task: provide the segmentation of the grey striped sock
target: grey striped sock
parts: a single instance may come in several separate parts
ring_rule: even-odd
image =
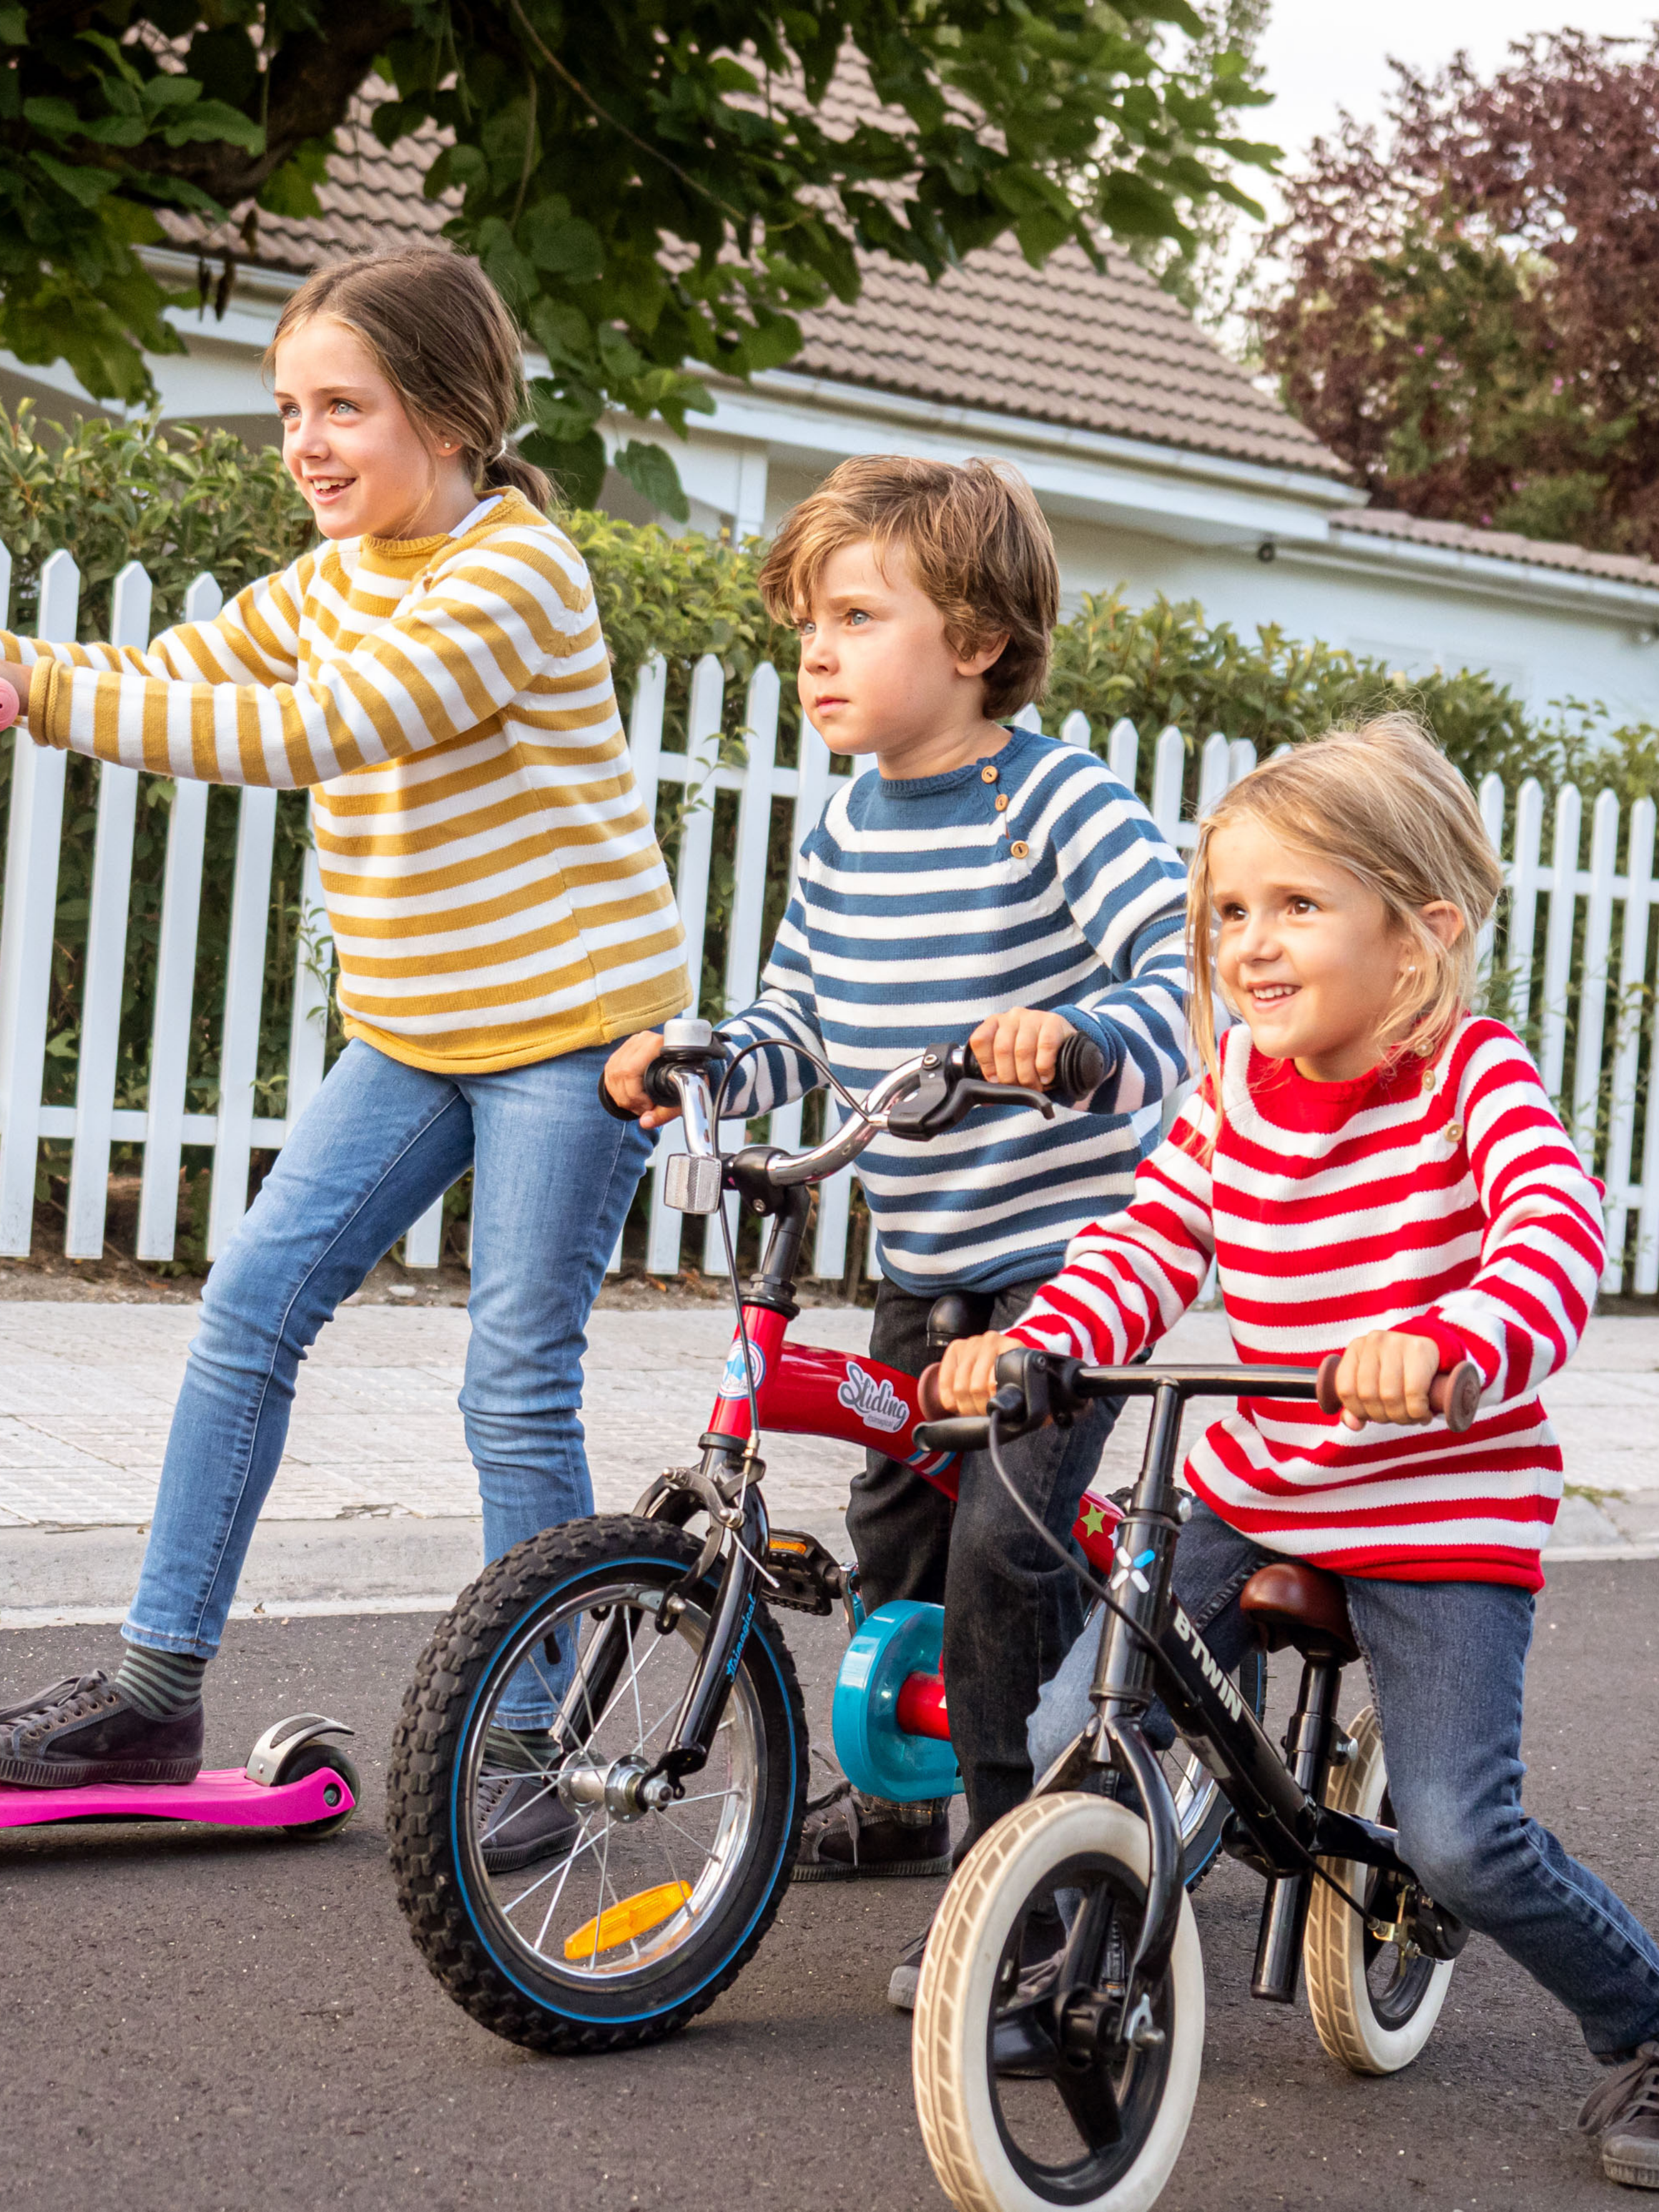
[[[516,1729],[492,1723],[486,1731],[485,1759],[495,1771],[536,1772],[557,1763],[558,1749],[553,1733],[550,1729]]]
[[[161,1720],[179,1713],[198,1701],[208,1661],[200,1657],[128,1644],[115,1677],[115,1686],[131,1705],[152,1720]]]

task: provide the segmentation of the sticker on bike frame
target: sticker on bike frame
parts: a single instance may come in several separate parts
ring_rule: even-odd
[[[1243,1697],[1215,1658],[1179,1604],[1172,1606],[1171,1623],[1176,1637],[1188,1647],[1200,1666],[1205,1678],[1235,1720],[1241,1718],[1243,1710]]]
[[[874,1378],[849,1359],[846,1377],[836,1389],[837,1402],[857,1415],[866,1425],[885,1434],[891,1434],[903,1427],[909,1416],[909,1409],[885,1378]]]
[[[717,1388],[717,1397],[721,1400],[745,1398],[749,1392],[744,1380],[741,1343],[734,1340]],[[766,1365],[763,1353],[751,1340],[749,1346],[750,1375],[754,1389],[758,1391],[764,1378]]]

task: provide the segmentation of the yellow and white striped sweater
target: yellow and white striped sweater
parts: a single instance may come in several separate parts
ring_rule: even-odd
[[[340,962],[340,1002],[348,1031],[402,1062],[441,1073],[488,1073],[623,1036],[682,1011],[690,999],[672,890],[632,776],[590,580],[571,542],[515,492],[472,513],[453,536],[329,544],[244,591],[214,622],[169,629],[145,651],[0,637],[0,658],[51,663],[34,687],[29,726],[37,741],[161,774],[283,787],[316,786],[315,828],[324,890]]]

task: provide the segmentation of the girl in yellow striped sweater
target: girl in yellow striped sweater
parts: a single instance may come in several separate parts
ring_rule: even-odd
[[[596,1083],[608,1043],[682,1011],[690,996],[671,884],[633,782],[590,583],[579,554],[543,512],[548,485],[506,442],[524,412],[519,334],[477,266],[441,249],[383,253],[319,272],[296,292],[279,320],[271,356],[286,465],[313,509],[323,545],[242,592],[216,621],[169,630],[146,652],[0,637],[0,677],[16,686],[33,740],[172,776],[315,789],[315,832],[349,1041],[211,1276],[176,1414],[121,1669],[0,1717],[0,1780],[27,1784],[189,1778],[201,1760],[201,1674],[219,1639],[254,1523],[281,1459],[298,1360],[343,1297],[465,1167],[475,1169],[471,1334],[461,1402],[481,1486],[489,1555],[592,1506],[578,1412],[584,1322],[649,1149],[645,1137],[603,1113]],[[515,1720],[534,1728],[551,1717],[545,1687],[527,1682]]]

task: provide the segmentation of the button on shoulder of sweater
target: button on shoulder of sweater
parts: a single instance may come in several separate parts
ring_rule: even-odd
[[[1009,805],[1008,795],[1005,793],[999,793],[995,798],[994,804],[995,810],[1000,812],[1006,810]]]
[[[1024,860],[1029,856],[1030,848],[1029,843],[1022,840],[1015,840],[1010,846],[1011,855],[1017,860]]]
[[[1449,1143],[1455,1145],[1462,1141],[1465,1133],[1463,1125],[1457,1121],[1452,1121],[1446,1126],[1443,1133],[1445,1139]]]
[[[981,769],[981,780],[988,784],[995,784],[999,779],[999,771],[994,764],[988,764]]]

